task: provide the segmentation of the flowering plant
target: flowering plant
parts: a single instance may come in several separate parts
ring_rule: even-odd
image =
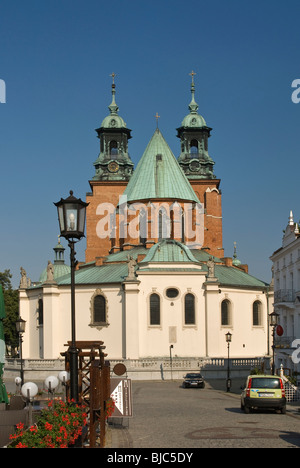
[[[48,407],[43,410],[37,423],[30,427],[25,432],[23,423],[18,423],[16,433],[11,435],[10,438],[12,441],[8,448],[66,448],[70,445],[74,445],[76,441],[82,434],[82,427],[87,424],[86,415],[81,407],[72,401],[66,403],[62,401],[56,400],[49,402]]]
[[[115,402],[113,398],[108,398],[105,403],[105,411],[106,419],[112,416],[115,410]]]

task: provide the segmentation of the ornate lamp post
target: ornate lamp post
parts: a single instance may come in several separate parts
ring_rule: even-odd
[[[69,349],[70,357],[70,397],[78,403],[78,351],[76,347],[76,333],[75,310],[75,269],[77,263],[75,257],[76,253],[74,247],[76,243],[84,237],[86,214],[86,208],[88,204],[73,196],[73,192],[70,190],[70,196],[66,199],[62,199],[58,202],[53,204],[57,207],[60,230],[60,235],[66,239],[70,248],[71,283],[71,328],[72,334],[71,345]]]
[[[227,344],[228,352],[228,359],[227,376],[227,380],[226,384],[227,392],[230,392],[231,387],[230,370],[230,344],[232,340],[232,334],[229,332],[225,335]]]
[[[16,330],[19,336],[19,353],[21,369],[20,371],[21,385],[25,384],[24,383],[24,374],[22,350],[23,336],[23,335],[25,332],[26,321],[19,317],[19,318],[16,322]]]
[[[22,385],[21,392],[21,393],[26,400],[28,405],[28,410],[29,415],[28,416],[29,422],[29,426],[33,426],[32,403],[34,398],[37,394],[38,392],[38,388],[36,384],[32,382],[27,382],[26,384]]]
[[[278,314],[274,311],[273,313],[269,314],[270,320],[270,326],[273,327],[272,338],[273,336],[273,341],[272,348],[273,352],[272,371],[272,375],[275,375],[275,335],[276,329],[278,325],[279,314]]]

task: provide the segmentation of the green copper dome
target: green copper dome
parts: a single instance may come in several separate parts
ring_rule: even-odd
[[[193,114],[191,113],[187,115],[182,122],[182,127],[191,127],[193,128],[206,127],[207,125],[205,120],[201,115],[197,114]]]
[[[140,264],[149,263],[170,262],[199,263],[190,250],[187,246],[175,240],[162,240],[156,244],[151,248],[146,256]]]
[[[114,129],[121,128],[126,128],[126,124],[123,119],[123,118],[118,115],[110,115],[106,117],[105,118],[102,122],[101,127],[104,128],[110,128]]]
[[[241,261],[237,258],[237,255],[236,242],[234,242],[234,251],[233,260],[232,262],[233,266],[239,267],[241,265]]]
[[[64,254],[65,248],[61,245],[60,240],[54,249],[53,249],[55,253],[55,259],[53,264],[54,274],[54,279],[55,281],[59,278],[66,275],[70,275],[71,270],[70,266],[66,265],[64,259]],[[41,274],[39,280],[40,283],[44,283],[47,279],[47,267],[46,267]]]
[[[54,263],[53,265],[54,269],[54,279],[55,281],[59,278],[66,275],[70,275],[70,267],[64,264],[65,265],[58,265]],[[39,281],[40,283],[44,283],[47,279],[47,268],[45,268],[40,276]]]

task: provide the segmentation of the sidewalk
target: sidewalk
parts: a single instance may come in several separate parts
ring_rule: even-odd
[[[133,441],[128,427],[118,427],[109,425],[106,435],[106,441],[105,448],[116,448],[114,449],[123,448],[133,448]]]

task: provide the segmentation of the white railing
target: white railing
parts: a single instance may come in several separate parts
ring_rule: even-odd
[[[300,392],[297,386],[293,385],[284,375],[283,370],[283,365],[281,365],[280,373],[280,377],[281,377],[284,383],[285,392],[286,396],[287,402],[295,402],[300,401]]]
[[[226,358],[177,358],[173,357],[172,360],[172,367],[174,368],[187,370],[199,368],[202,369],[227,369],[228,361]],[[162,364],[164,368],[171,367],[171,359],[166,357],[160,358],[144,358],[133,360],[124,360],[122,361],[126,366],[129,371],[134,369],[141,370],[143,369],[148,370],[158,370]],[[260,367],[261,363],[261,358],[244,358],[240,359],[236,358],[234,359],[230,359],[230,366],[236,369],[241,368],[251,368]],[[120,361],[110,360],[111,368]]]
[[[178,358],[172,357],[172,365],[174,368],[193,369],[196,367],[201,368],[227,368],[228,362],[227,358]],[[171,366],[171,361],[169,357],[163,357],[161,358],[152,358],[109,360],[112,368],[116,364],[122,361],[128,369],[158,369],[162,363],[166,367]],[[25,369],[53,369],[62,368],[64,365],[64,359],[24,359],[23,364]],[[236,368],[252,368],[259,367],[261,363],[261,359],[257,358],[235,358],[230,360],[230,366]],[[7,358],[5,367],[18,369],[20,366],[20,359]]]

